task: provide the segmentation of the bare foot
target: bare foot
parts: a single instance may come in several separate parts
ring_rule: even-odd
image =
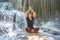
[[[31,32],[35,32],[32,28]]]

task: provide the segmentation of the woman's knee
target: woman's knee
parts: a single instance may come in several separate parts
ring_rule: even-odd
[[[38,28],[34,28],[35,31],[38,31],[40,29]]]
[[[32,30],[28,27],[26,27],[25,30],[29,31]]]

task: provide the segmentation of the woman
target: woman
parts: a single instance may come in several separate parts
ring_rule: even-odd
[[[32,10],[31,6],[28,11],[27,11],[25,15],[26,15],[27,25],[26,31],[29,32],[36,32],[40,29],[38,28],[34,28],[33,26],[33,22],[36,15],[36,13]],[[33,14],[29,13],[30,9],[31,10]]]

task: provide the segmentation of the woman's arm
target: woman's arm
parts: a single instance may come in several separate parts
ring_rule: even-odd
[[[30,6],[30,10],[33,12],[33,16],[35,19],[36,14],[32,9]]]
[[[25,14],[26,18],[27,17],[30,10],[30,8]]]

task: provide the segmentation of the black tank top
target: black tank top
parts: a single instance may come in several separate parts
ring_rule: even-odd
[[[27,25],[28,27],[33,29],[33,22],[34,20],[33,16],[31,21],[27,16],[26,21],[27,19]]]

